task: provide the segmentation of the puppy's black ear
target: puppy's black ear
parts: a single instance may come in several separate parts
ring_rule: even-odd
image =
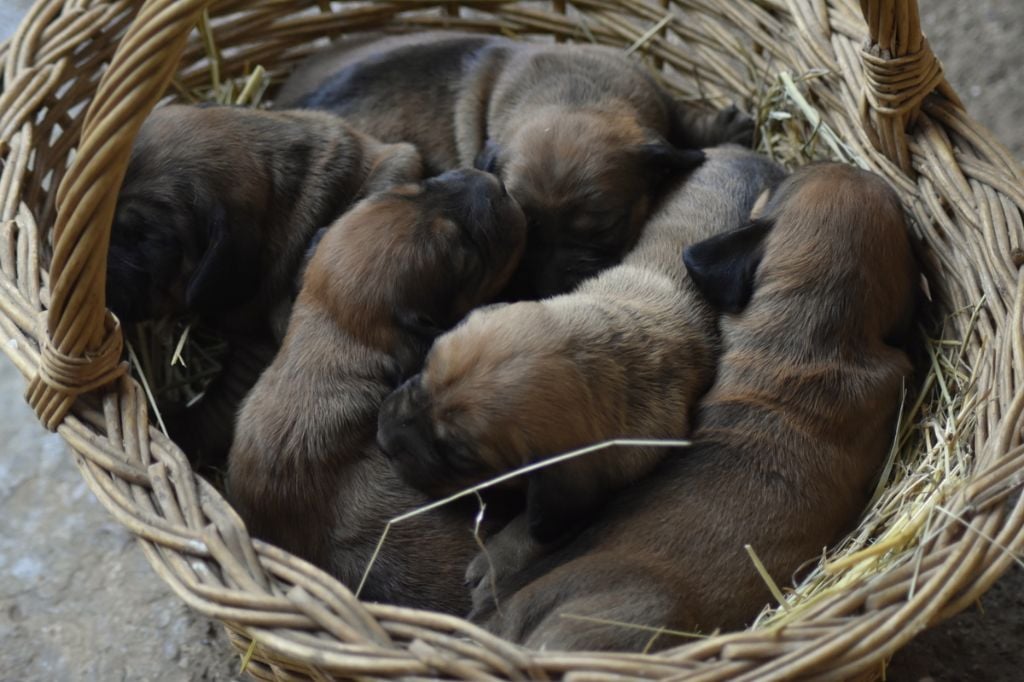
[[[706,157],[703,151],[698,149],[684,149],[673,146],[659,135],[652,133],[648,141],[638,146],[635,150],[644,165],[659,175],[686,172],[693,170],[702,164]]]
[[[499,165],[499,158],[503,149],[497,143],[489,139],[485,144],[483,148],[477,155],[474,160],[473,167],[477,169],[493,174],[498,174],[500,170]]]
[[[757,219],[746,225],[730,232],[712,237],[683,249],[683,260],[687,270],[697,289],[717,310],[727,313],[738,313],[747,305],[753,292],[754,279],[763,254],[763,240],[773,225],[768,219]]]
[[[214,314],[243,303],[255,295],[259,285],[258,245],[254,239],[242,239],[231,232],[226,207],[215,199],[206,215],[207,245],[204,253],[187,284],[186,291],[186,304],[190,310],[203,314]]]

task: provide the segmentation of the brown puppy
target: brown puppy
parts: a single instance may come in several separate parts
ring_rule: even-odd
[[[722,318],[723,354],[715,384],[696,412],[692,447],[669,455],[652,474],[614,499],[587,529],[563,547],[538,558],[522,522],[510,526],[489,544],[490,558],[505,577],[497,579],[500,610],[495,610],[489,581],[482,581],[475,594],[475,616],[495,632],[531,646],[552,649],[640,649],[650,644],[650,631],[596,623],[593,619],[702,632],[747,625],[771,596],[743,549],[752,544],[776,583],[788,582],[799,566],[847,533],[865,505],[872,481],[890,445],[904,377],[912,370],[901,348],[912,320],[917,274],[899,201],[889,186],[877,176],[845,165],[825,164],[802,169],[781,184],[769,200],[764,217],[739,230],[690,247],[686,253],[687,268],[700,290],[727,314]],[[672,638],[661,637],[653,645],[668,646]]]
[[[204,401],[172,420],[172,435],[192,457],[216,463],[230,444],[231,420],[219,421],[219,415],[235,413],[239,400],[265,365],[258,361],[252,373],[248,356],[234,363],[235,353],[255,357],[248,345],[274,349],[283,333],[294,289],[293,282],[311,237],[361,197],[395,183],[418,180],[423,172],[417,152],[408,144],[383,144],[357,131],[336,116],[315,112],[270,112],[243,108],[170,105],[156,110],[143,125],[136,140],[119,197],[110,242],[106,289],[110,308],[126,323],[194,313],[227,338],[232,347],[222,376],[208,390]]]
[[[697,166],[704,156],[695,149],[730,139],[750,141],[752,123],[733,109],[715,115],[680,110],[644,68],[618,50],[604,47],[530,44],[493,36],[453,32],[382,38],[379,42],[341,42],[295,75],[296,85],[283,91],[283,105],[326,109],[343,115],[385,141],[411,141],[422,151],[428,172],[473,165],[499,174],[526,213],[531,225],[527,253],[509,296],[551,295],[568,291],[579,281],[616,262],[635,242],[652,203],[667,178]],[[324,79],[310,92],[298,94],[320,78]]]
[[[381,144],[333,115],[308,111],[274,112],[235,107],[206,107],[171,105],[156,110],[143,125],[136,140],[118,202],[111,237],[107,281],[109,306],[123,321],[132,322],[185,313],[207,315],[220,329],[244,331],[266,327],[268,311],[291,293],[293,280],[311,237],[361,197],[392,184],[419,180],[422,170],[417,152],[408,144]]]
[[[525,218],[496,177],[476,170],[462,170],[372,196],[360,203],[328,230],[310,261],[281,350],[244,402],[229,460],[228,493],[252,533],[312,561],[354,588],[364,571],[388,519],[426,503],[426,498],[402,483],[374,442],[378,408],[385,395],[419,366],[434,336],[496,292],[510,276],[525,245]],[[412,518],[392,529],[362,594],[365,598],[456,613],[467,609],[469,596],[462,575],[475,546],[469,521],[451,509]]]
[[[714,379],[718,343],[717,314],[706,304],[688,277],[679,255],[683,248],[744,222],[759,194],[779,181],[785,173],[777,164],[740,147],[709,149],[707,162],[674,188],[649,221],[638,244],[619,265],[581,284],[574,292],[538,302],[523,302],[482,308],[433,345],[423,371],[388,398],[381,410],[378,439],[408,482],[437,497],[498,474],[565,451],[616,438],[683,438],[689,434],[689,412]],[[536,472],[528,479],[527,512],[534,537],[543,542],[553,541],[591,515],[608,493],[645,475],[667,451],[663,448],[613,448]]]

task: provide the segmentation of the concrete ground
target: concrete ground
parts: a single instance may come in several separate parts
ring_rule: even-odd
[[[129,534],[109,517],[87,490],[60,438],[43,430],[23,402],[24,381],[7,361],[0,359],[0,681],[87,680],[233,680],[239,663],[218,626],[193,613],[155,576]],[[1018,0],[920,0],[925,30],[972,115],[990,126],[1018,157],[1024,159],[1024,95],[1020,70],[1024,62],[1024,4]],[[922,634],[893,660],[888,672],[889,680],[1017,680],[1024,668],[1024,572],[1014,569],[980,601],[980,607]],[[0,0],[0,40],[10,34],[28,3],[23,0]]]

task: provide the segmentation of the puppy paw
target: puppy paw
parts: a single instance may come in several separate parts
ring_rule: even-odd
[[[493,583],[496,578],[492,570],[492,561],[487,551],[480,551],[468,565],[465,576],[465,583],[466,587],[475,592],[484,582]]]
[[[756,125],[754,119],[732,104],[720,110],[710,110],[689,102],[677,101],[674,108],[674,128],[671,141],[678,147],[690,149],[703,149],[730,143],[752,147]]]
[[[527,514],[520,514],[490,539],[467,567],[465,583],[471,589],[474,614],[489,611],[499,601],[502,594],[507,594],[511,592],[510,586],[521,573],[535,562],[545,552],[545,546],[535,540],[530,532]]]
[[[469,620],[479,622],[499,607],[501,594],[498,584],[498,576],[493,559],[489,551],[485,550],[478,553],[470,563],[467,569],[465,583],[470,592],[471,598],[471,609],[468,615]]]
[[[753,146],[755,127],[755,120],[733,104],[717,112],[712,125],[719,140],[719,144],[734,143],[748,148]]]

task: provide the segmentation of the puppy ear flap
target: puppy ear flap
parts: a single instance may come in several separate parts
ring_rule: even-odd
[[[503,150],[500,146],[492,140],[488,139],[484,146],[474,159],[473,168],[494,174],[499,173],[499,158]]]
[[[647,141],[634,148],[635,153],[640,157],[642,163],[657,174],[671,174],[691,171],[701,165],[706,157],[704,151],[697,149],[684,149],[673,146],[658,134],[652,132]]]
[[[421,156],[415,147],[407,142],[382,145],[382,149],[363,186],[361,196],[368,196],[396,185],[418,182],[423,179],[424,170]]]
[[[230,230],[226,207],[219,201],[215,199],[207,215],[207,247],[200,261],[190,277],[186,287],[186,304],[188,308],[202,314],[212,314],[240,304],[253,296],[259,285],[256,241],[239,239]]]
[[[749,224],[727,233],[715,236],[687,247],[683,252],[683,260],[690,277],[704,298],[719,311],[726,313],[737,313],[743,310],[752,296],[755,275],[763,255],[763,240],[773,225],[769,219],[756,219]]]

